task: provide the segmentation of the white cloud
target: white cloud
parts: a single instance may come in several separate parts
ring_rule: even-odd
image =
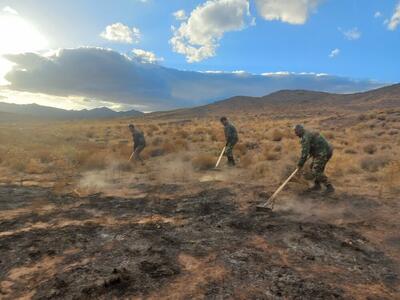
[[[174,16],[176,20],[181,21],[183,21],[187,19],[186,13],[185,10],[179,10],[175,12],[174,11],[173,16]]]
[[[354,27],[354,28],[347,30],[338,29],[342,32],[346,39],[351,40],[356,40],[360,38],[362,34],[361,33],[357,27]]]
[[[107,40],[116,42],[132,44],[133,43],[139,43],[141,36],[140,30],[139,29],[134,27],[132,28],[128,27],[128,26],[121,23],[115,23],[111,25],[108,25],[104,31],[100,34],[101,37]]]
[[[307,20],[310,13],[314,12],[316,8],[321,1],[319,0],[255,0],[256,6],[260,15],[265,19],[270,21],[275,20],[286,22],[292,24],[300,25],[306,23]]]
[[[15,15],[18,15],[18,12],[14,9],[8,6],[6,6],[1,10],[5,13],[11,14]]]
[[[134,49],[132,50],[133,58],[136,60],[142,63],[149,63],[154,64],[160,62],[162,62],[164,59],[160,57],[157,57],[153,52],[142,50],[144,49]]]
[[[332,50],[330,54],[329,55],[330,58],[333,58],[339,55],[340,53],[340,49],[336,48],[337,49]]]
[[[173,33],[173,37],[169,40],[175,52],[185,55],[188,62],[198,62],[207,58],[215,56],[218,43],[226,32],[243,30],[251,20],[247,20],[250,16],[248,0],[210,0],[195,8],[191,13],[187,21],[181,23],[179,28],[172,27]]]
[[[382,13],[380,11],[376,11],[374,15],[374,18],[378,18],[382,17]]]
[[[344,93],[366,90],[381,87],[382,83],[365,80],[354,80],[347,78],[323,74],[309,73],[295,73],[283,72],[274,76],[261,76],[240,71],[226,72],[211,74],[173,69],[154,64],[143,64],[127,56],[111,50],[96,48],[80,48],[76,49],[62,49],[51,56],[45,56],[33,53],[10,55],[5,56],[16,65],[11,72],[7,74],[7,80],[11,83],[5,87],[11,93],[15,92],[46,95],[50,105],[52,100],[55,104],[67,97],[76,104],[79,97],[81,105],[89,105],[81,102],[87,98],[98,101],[113,103],[117,106],[129,105],[144,111],[150,111],[188,106],[199,105],[239,95],[262,96],[283,89],[303,89]],[[5,94],[0,89],[0,94],[14,100],[11,95]],[[29,94],[19,97],[27,101]]]
[[[400,23],[400,2],[399,2],[396,7],[395,11],[387,25],[388,29],[393,31],[397,28]]]

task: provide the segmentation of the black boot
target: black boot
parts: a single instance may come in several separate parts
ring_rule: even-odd
[[[335,190],[332,184],[328,184],[327,183],[326,188],[325,194],[331,194],[335,192]]]
[[[321,186],[319,182],[315,182],[314,186],[306,190],[306,192],[316,192],[321,190]]]
[[[228,165],[231,166],[235,166],[235,161],[233,157],[228,157]]]

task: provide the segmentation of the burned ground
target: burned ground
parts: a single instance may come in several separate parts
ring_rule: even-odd
[[[79,198],[72,194],[56,194],[50,189],[34,187],[0,187],[0,263],[1,299],[27,298],[38,299],[108,299],[112,298],[187,299],[199,298],[214,299],[358,299],[394,299],[399,297],[399,237],[398,206],[397,202],[382,203],[373,198],[343,194],[330,198],[319,196],[297,196],[297,201],[307,208],[307,213],[298,210],[283,198],[283,204],[271,213],[255,212],[254,207],[260,200],[248,192],[258,188],[238,186],[231,188],[220,182],[201,183],[197,193],[187,192],[179,185],[131,185],[145,194],[132,198],[96,195]],[[323,215],[315,213],[321,204],[330,214]]]

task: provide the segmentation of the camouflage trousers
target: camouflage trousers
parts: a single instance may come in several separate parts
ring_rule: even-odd
[[[320,184],[329,185],[330,183],[328,177],[324,174],[325,168],[331,157],[331,155],[325,156],[327,155],[322,155],[324,156],[318,156],[314,157],[310,167],[311,167],[311,171],[314,178],[316,184]]]
[[[233,149],[235,145],[235,144],[228,143],[226,147],[225,154],[227,157],[228,158],[228,162],[233,163],[234,165]]]
[[[139,145],[134,147],[134,153],[133,157],[135,161],[139,161],[143,162],[143,160],[140,155],[140,154],[143,150],[145,147],[145,145]]]

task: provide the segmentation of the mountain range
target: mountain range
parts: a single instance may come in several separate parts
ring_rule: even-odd
[[[300,111],[306,111],[311,112],[317,108],[320,109],[322,105],[326,111],[338,112],[342,109],[358,111],[364,111],[370,109],[400,107],[400,84],[396,84],[365,92],[350,94],[339,94],[302,90],[283,90],[261,97],[238,96],[212,103],[207,105],[189,108],[185,108],[169,111],[148,113],[147,117],[185,118],[242,113],[254,113],[275,114],[279,112],[292,115]],[[134,110],[122,112],[117,112],[105,107],[88,110],[67,110],[33,104],[22,105],[0,102],[0,121],[20,120],[24,118],[33,119],[61,120],[74,119],[95,119],[125,117],[137,117],[144,116],[144,113]]]
[[[117,112],[108,108],[104,107],[87,110],[88,109],[78,110],[67,110],[33,104],[23,104],[23,105],[0,102],[0,120],[6,120],[15,119],[18,115],[20,120],[23,117],[30,119],[38,119],[36,118],[53,120],[80,119],[101,119],[106,118],[129,117],[137,117],[145,114],[136,110]]]
[[[152,113],[155,116],[161,116],[169,118],[182,118],[199,117],[211,115],[215,115],[253,113],[273,114],[279,112],[292,114],[301,111],[309,111],[311,112],[317,108],[320,110],[321,106],[328,111],[338,112],[342,109],[358,111],[363,111],[372,109],[383,108],[400,107],[400,84],[396,84],[381,88],[360,93],[348,94],[339,94],[302,90],[283,90],[261,97],[238,96],[212,103],[207,105],[191,108],[174,110],[166,112]]]

